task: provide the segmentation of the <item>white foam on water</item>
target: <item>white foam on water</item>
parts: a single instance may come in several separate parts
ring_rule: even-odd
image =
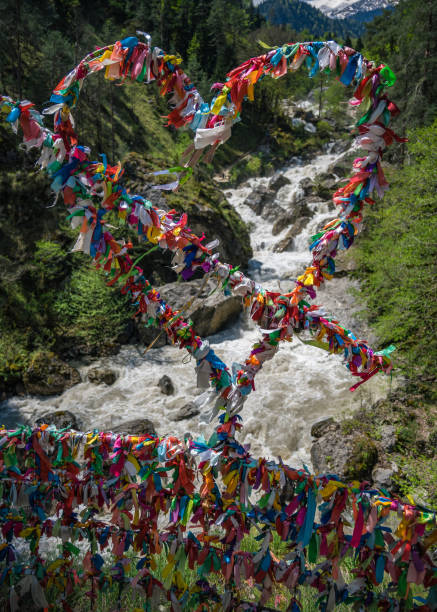
[[[321,418],[351,413],[362,404],[372,402],[386,395],[389,383],[387,378],[376,376],[352,394],[348,389],[355,381],[343,364],[341,358],[304,344],[296,337],[293,342],[283,344],[274,359],[266,364],[255,380],[256,390],[249,396],[241,413],[244,425],[239,439],[251,445],[251,452],[256,456],[278,457],[298,467],[304,463],[310,467],[311,425]],[[69,410],[79,418],[84,429],[107,429],[129,420],[144,417],[153,421],[160,435],[171,434],[182,437],[185,433],[210,435],[216,423],[201,425],[197,416],[177,423],[174,418],[180,408],[200,394],[195,385],[194,361],[190,362],[186,353],[170,346],[151,350],[144,356],[142,346],[124,346],[119,354],[93,363],[91,367],[106,366],[117,371],[118,377],[112,386],[90,384],[85,376],[89,366],[79,367],[83,381],[57,397],[13,397],[0,404],[2,422],[10,428],[21,422],[31,423],[39,416],[51,410]],[[311,260],[307,239],[327,220],[335,215],[324,202],[311,204],[314,214],[302,233],[294,241],[295,250],[278,253],[273,252],[273,247],[285,234],[288,228],[276,236],[271,235],[273,223],[258,216],[244,202],[253,189],[262,184],[266,185],[271,178],[251,178],[239,188],[226,190],[225,195],[246,222],[250,224],[253,256],[249,266],[249,274],[272,290],[290,291],[294,285],[292,278],[300,274]],[[233,362],[243,362],[249,354],[251,345],[259,338],[259,331],[245,313],[234,326],[209,338],[213,349],[230,367]],[[316,157],[311,163],[305,164],[296,159],[277,174],[282,174],[292,182],[278,190],[276,202],[283,208],[290,209],[302,194],[301,180],[325,172],[338,156],[328,153]],[[334,316],[340,309],[339,322],[347,326],[357,322],[355,313],[358,309],[348,291],[352,283],[345,278],[332,280],[319,294],[316,301]],[[169,375],[175,384],[175,395],[164,396],[156,384],[163,374]]]

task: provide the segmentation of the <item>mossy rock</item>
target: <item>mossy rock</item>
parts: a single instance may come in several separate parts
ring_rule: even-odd
[[[117,373],[110,368],[104,367],[102,368],[93,368],[89,369],[87,375],[89,381],[95,384],[101,384],[103,383],[109,386],[113,384],[117,378]]]
[[[61,360],[53,352],[39,351],[33,355],[29,365],[23,376],[23,380],[27,393],[31,394],[48,396],[62,393],[65,390],[81,382],[81,377],[77,370]]]
[[[315,473],[334,473],[347,481],[356,480],[371,480],[372,471],[378,460],[378,449],[376,443],[368,436],[361,432],[345,432],[334,420],[326,429],[319,438],[314,441],[311,448],[311,457]]]
[[[378,450],[376,444],[368,437],[363,435],[354,439],[352,447],[352,451],[345,465],[344,471],[345,477],[349,480],[358,480],[371,479],[372,471],[378,460]]]

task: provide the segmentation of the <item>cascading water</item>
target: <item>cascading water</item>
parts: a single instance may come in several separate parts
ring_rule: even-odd
[[[348,389],[355,382],[339,358],[304,344],[296,338],[282,346],[275,358],[266,364],[256,379],[256,391],[250,395],[241,414],[244,424],[240,439],[251,445],[253,455],[278,456],[299,468],[304,463],[310,466],[311,424],[324,417],[350,413],[363,402],[374,401],[387,393],[389,381],[379,376],[372,379],[353,394]],[[209,436],[216,424],[201,425],[197,416],[177,423],[174,419],[180,408],[200,393],[196,388],[194,365],[184,354],[169,346],[150,350],[145,356],[140,346],[125,346],[117,356],[107,357],[91,366],[105,365],[117,371],[118,377],[113,386],[95,385],[87,381],[87,366],[79,366],[83,381],[56,398],[14,397],[0,404],[3,423],[9,427],[25,422],[31,423],[39,416],[51,410],[68,410],[77,416],[83,429],[108,429],[130,419],[146,417],[153,421],[159,434],[183,436],[185,432]],[[274,252],[274,247],[287,233],[288,227],[275,236],[271,233],[275,218],[267,220],[257,215],[244,201],[259,186],[267,186],[281,175],[290,181],[279,189],[273,205],[289,211],[302,194],[301,180],[325,172],[339,155],[324,153],[306,165],[296,158],[270,178],[252,178],[240,187],[226,190],[225,195],[250,227],[254,255],[249,264],[249,275],[270,289],[288,292],[294,287],[293,279],[302,272],[310,260],[308,238],[317,231],[323,223],[334,216],[327,202],[313,200],[307,205],[312,215],[303,230],[295,237],[292,251]],[[215,351],[228,365],[246,358],[249,348],[259,335],[257,327],[243,314],[240,321],[230,328],[211,337],[210,341]],[[349,292],[353,282],[345,278],[336,278],[319,291],[315,303],[323,305],[328,314],[335,315],[341,323],[358,333],[356,316],[357,306]],[[175,395],[164,396],[157,385],[159,379],[164,373],[171,377],[175,386]]]

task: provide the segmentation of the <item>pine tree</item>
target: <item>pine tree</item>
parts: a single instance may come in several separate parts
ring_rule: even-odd
[[[400,101],[402,129],[423,124],[430,125],[437,114],[437,5],[431,0],[401,0],[396,9],[376,18],[367,28],[364,40],[366,55],[389,64],[397,76],[397,81],[389,96]]]

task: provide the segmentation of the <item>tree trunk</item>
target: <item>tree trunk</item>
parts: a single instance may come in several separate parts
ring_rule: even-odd
[[[115,146],[114,123],[114,93],[113,84],[109,82],[110,89],[111,121],[111,162],[114,163],[115,161]]]
[[[21,26],[21,0],[16,0],[16,37],[17,59],[17,87],[18,97],[20,101],[22,98],[22,68],[21,45],[21,38],[20,34]]]
[[[322,109],[322,105],[323,85],[323,76],[321,72],[320,74],[320,80],[319,97],[319,101],[318,118],[320,121]]]

